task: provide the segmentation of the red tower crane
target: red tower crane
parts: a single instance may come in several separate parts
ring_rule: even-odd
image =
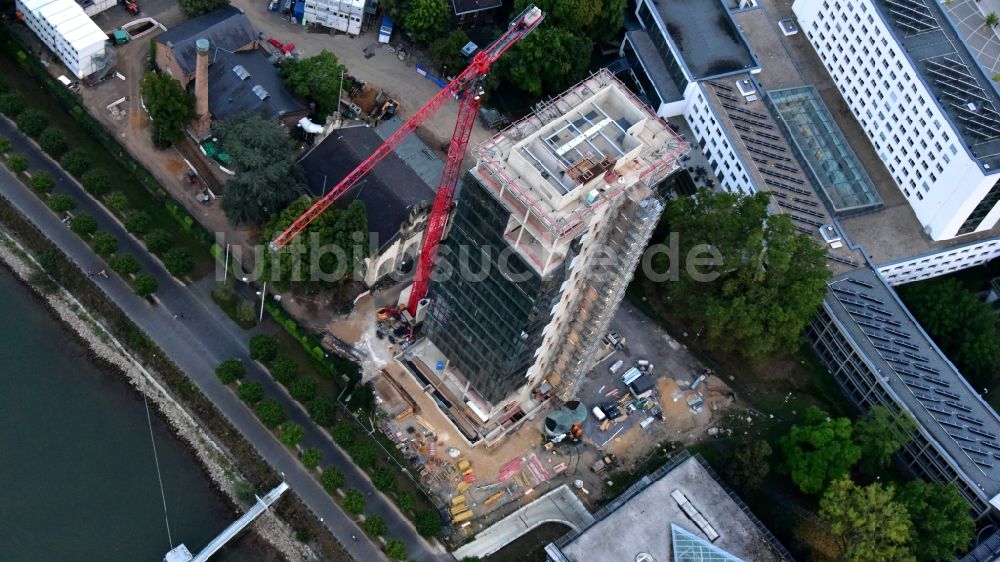
[[[270,243],[271,250],[277,250],[285,246],[397,147],[407,137],[428,119],[451,98],[460,97],[459,109],[445,164],[433,203],[416,265],[414,281],[406,308],[415,315],[418,302],[426,296],[436,254],[447,223],[462,163],[481,101],[481,82],[494,62],[515,43],[533,31],[545,16],[540,9],[531,5],[513,20],[504,34],[486,48],[475,54],[469,66],[433,97],[367,158],[316,202]]]

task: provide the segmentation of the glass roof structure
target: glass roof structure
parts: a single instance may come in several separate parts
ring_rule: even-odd
[[[744,562],[743,560],[713,545],[701,538],[672,523],[671,524],[671,537],[674,562]]]
[[[820,188],[820,193],[834,214],[840,216],[849,216],[877,210],[884,205],[874,185],[848,144],[814,87],[808,86],[772,91],[767,94],[768,103],[779,118],[779,122],[800,159],[805,164],[811,181]]]

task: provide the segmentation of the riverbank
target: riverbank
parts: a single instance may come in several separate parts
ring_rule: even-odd
[[[94,361],[121,374],[134,389],[146,396],[177,436],[188,445],[206,474],[215,485],[220,494],[227,498],[236,511],[244,511],[236,491],[236,483],[242,481],[235,463],[222,447],[187,411],[167,390],[162,381],[133,358],[122,344],[71,294],[61,287],[50,293],[45,293],[32,278],[42,269],[26,249],[6,231],[0,230],[0,261],[5,265],[42,300],[51,313],[90,350]],[[316,557],[306,545],[295,540],[293,530],[270,510],[259,518],[251,528],[257,536],[244,537],[239,540],[249,540],[265,549],[261,554],[264,559],[284,558],[293,561],[312,559]],[[197,549],[199,545],[191,545],[191,549]]]

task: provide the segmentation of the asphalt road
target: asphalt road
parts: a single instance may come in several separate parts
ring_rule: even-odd
[[[325,464],[337,465],[347,476],[347,487],[355,487],[367,494],[366,515],[378,514],[388,522],[390,537],[404,541],[410,559],[421,561],[455,560],[441,548],[424,540],[390,500],[375,490],[368,478],[332,441],[328,435],[312,423],[307,414],[248,354],[247,343],[252,333],[241,330],[210,300],[211,283],[199,283],[187,288],[175,280],[156,258],[147,253],[143,245],[129,235],[115,218],[85,193],[81,186],[39,150],[34,143],[19,133],[9,120],[0,117],[0,134],[10,139],[14,150],[28,156],[31,170],[46,169],[57,179],[55,193],[71,195],[77,203],[76,213],[87,213],[96,218],[100,230],[111,233],[119,240],[119,252],[135,255],[143,270],[157,278],[159,306],[154,306],[134,295],[129,286],[112,273],[107,280],[95,277],[103,291],[173,360],[268,463],[283,476],[294,491],[357,561],[386,559],[379,547],[368,540],[358,526],[340,508],[287,448],[259,422],[253,412],[216,378],[213,370],[223,359],[240,358],[247,367],[247,379],[261,382],[267,394],[280,399],[290,420],[302,425],[306,433],[302,446],[320,448]],[[84,271],[92,272],[107,268],[106,264],[29,190],[4,167],[0,165],[0,194],[11,202]],[[360,540],[356,542],[350,538],[356,534]],[[189,545],[193,551],[202,545]]]

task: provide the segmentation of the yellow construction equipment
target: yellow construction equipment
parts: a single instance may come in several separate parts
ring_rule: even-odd
[[[470,483],[464,482],[465,481],[461,482],[456,486],[456,490],[457,490],[459,494],[464,494],[465,491],[470,487]]]
[[[484,501],[484,505],[489,505],[504,496],[507,492],[502,490],[497,492]]]
[[[465,503],[466,499],[464,495],[459,495],[451,499],[451,504],[454,506]]]
[[[460,471],[464,472],[469,469],[471,465],[469,461],[464,459],[458,462],[458,467]]]
[[[452,522],[454,524],[460,523],[468,520],[473,517],[473,513],[470,509],[470,511],[466,511],[459,514],[453,517]]]

